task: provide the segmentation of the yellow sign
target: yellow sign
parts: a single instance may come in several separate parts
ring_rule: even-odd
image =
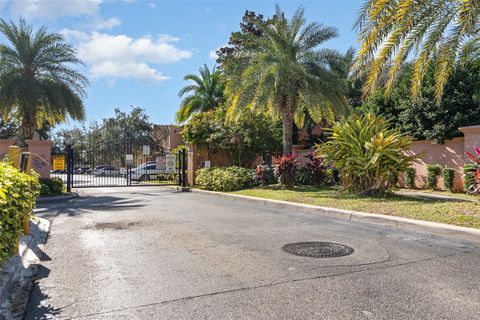
[[[52,157],[53,169],[54,170],[65,170],[65,156],[63,155],[56,155]]]

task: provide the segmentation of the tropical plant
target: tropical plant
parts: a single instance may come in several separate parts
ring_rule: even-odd
[[[443,168],[442,173],[445,188],[450,191],[453,191],[454,187],[454,183],[455,169],[445,167],[447,168]]]
[[[437,164],[430,164],[428,165],[427,166],[427,188],[431,189],[436,190],[437,188],[438,179],[441,174],[442,170],[441,166]]]
[[[337,36],[336,28],[323,26],[317,23],[306,24],[303,8],[299,8],[289,21],[277,5],[275,16],[268,20],[256,19],[252,21],[260,36],[249,33],[241,33],[237,35],[242,41],[242,46],[237,48],[222,67],[226,74],[227,81],[226,92],[230,100],[228,118],[234,118],[241,110],[248,108],[266,111],[281,118],[283,126],[283,154],[287,155],[292,153],[293,125],[294,121],[299,128],[303,127],[307,112],[315,122],[319,122],[325,117],[332,120],[334,112],[347,112],[348,104],[344,95],[345,83],[333,69],[335,65],[341,63],[342,57],[337,51],[328,49],[316,49],[320,44]]]
[[[471,163],[464,166],[464,187],[467,193],[472,194],[480,194],[480,149],[475,146],[474,149],[476,155],[466,151],[466,154],[471,161]]]
[[[305,166],[298,169],[296,175],[296,184],[307,185],[320,186],[325,185],[330,183],[331,177],[329,177],[327,171],[328,167],[324,163],[323,158],[319,157],[313,153],[305,156],[306,160]]]
[[[193,74],[189,74],[184,77],[184,81],[192,81],[193,83],[182,88],[179,92],[179,97],[184,97],[176,114],[176,122],[180,124],[186,122],[192,115],[196,113],[218,108],[223,99],[224,88],[221,73],[215,69],[215,66],[211,72],[206,64],[199,69],[200,76]]]
[[[335,122],[332,128],[327,130],[332,134],[327,142],[317,145],[317,154],[332,162],[334,167],[341,169],[341,184],[345,190],[367,195],[384,193],[390,186],[388,182],[389,175],[393,174],[398,177],[399,173],[405,171],[416,160],[416,156],[410,156],[405,153],[410,150],[413,138],[392,127],[390,121],[380,116],[369,114],[363,115],[352,115],[344,120]]]
[[[278,178],[278,182],[283,186],[290,189],[294,187],[297,168],[297,159],[295,155],[283,155],[278,161],[277,165],[275,168],[275,174]]]
[[[84,120],[85,114],[82,99],[85,95],[84,89],[88,83],[86,77],[74,69],[74,65],[83,64],[76,56],[76,52],[69,44],[65,43],[63,35],[56,33],[49,33],[45,26],[36,31],[21,18],[18,24],[0,19],[0,33],[4,35],[8,42],[7,44],[0,44],[0,113],[20,120],[24,140],[33,139],[33,134],[46,122],[52,125],[58,123],[66,121],[68,117],[77,120]]]
[[[260,186],[264,186],[274,184],[276,183],[278,179],[276,179],[275,174],[275,168],[269,165],[258,165],[255,170],[254,179],[256,183]]]
[[[428,67],[435,64],[435,90],[436,102],[440,101],[446,84],[457,58],[469,42],[478,43],[480,27],[480,8],[478,1],[440,0],[426,0],[422,1],[404,0],[381,1],[377,0],[365,0],[356,20],[355,26],[359,32],[358,38],[361,45],[352,71],[355,76],[360,77],[365,76],[364,94],[372,93],[382,84],[384,75],[386,75],[385,92],[387,96],[392,90],[396,81],[400,74],[404,61],[413,56],[414,60],[414,72],[411,82],[412,96],[419,97],[423,77]],[[470,50],[476,47],[470,44]]]
[[[220,167],[205,169],[201,169],[196,172],[196,176],[195,183],[202,189],[216,191],[228,192],[247,188],[253,185],[254,181],[253,178],[254,170],[232,166],[233,167]]]

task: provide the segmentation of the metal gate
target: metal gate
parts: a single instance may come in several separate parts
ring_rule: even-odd
[[[64,153],[66,169],[52,172],[51,176],[61,178],[69,191],[73,188],[96,187],[111,187],[157,185],[175,185],[186,186],[186,150],[182,148],[173,150],[162,148],[151,142],[140,141],[128,138],[124,141],[99,143],[93,147],[86,148],[67,146]]]

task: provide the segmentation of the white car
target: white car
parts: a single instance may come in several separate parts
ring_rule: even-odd
[[[149,162],[138,166],[138,167],[131,169],[130,175],[131,179],[132,180],[145,181],[150,180],[154,180],[158,179],[158,175],[160,174],[164,174],[165,173],[165,169],[157,169],[157,166],[155,162]]]

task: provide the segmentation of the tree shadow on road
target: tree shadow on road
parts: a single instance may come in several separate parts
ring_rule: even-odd
[[[90,212],[94,210],[107,211],[112,211],[129,210],[144,207],[145,205],[145,200],[137,199],[129,199],[127,198],[108,195],[109,196],[83,197],[74,199],[64,203],[40,204],[34,213],[45,218],[53,218],[60,215],[75,216]]]

